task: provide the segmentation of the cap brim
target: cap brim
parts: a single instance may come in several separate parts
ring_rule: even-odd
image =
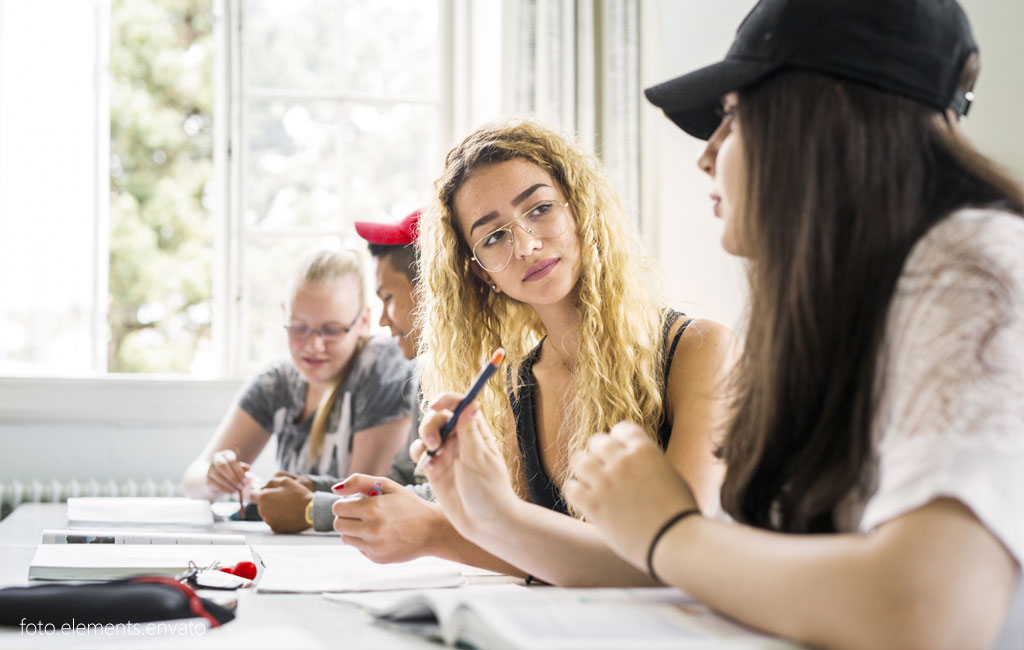
[[[742,89],[768,76],[777,68],[777,64],[734,59],[727,59],[666,81],[646,89],[644,94],[650,102],[664,111],[665,115],[684,131],[702,140],[707,140],[713,134],[721,119],[718,111],[722,97],[729,92]]]
[[[403,246],[409,244],[413,241],[408,232],[398,225],[360,221],[356,221],[354,225],[357,233],[364,239],[370,243],[374,244]]]

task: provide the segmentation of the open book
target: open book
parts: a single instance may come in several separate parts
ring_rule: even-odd
[[[325,598],[362,607],[382,624],[448,644],[491,649],[524,650],[539,648],[555,650],[609,650],[630,647],[657,649],[705,647],[710,643],[757,648],[794,648],[789,642],[762,634],[724,619],[679,590],[670,588],[620,589],[566,589],[550,587],[525,587],[507,584],[393,593],[325,594]]]

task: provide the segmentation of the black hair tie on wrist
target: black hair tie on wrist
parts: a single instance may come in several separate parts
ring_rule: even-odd
[[[664,584],[655,571],[652,563],[655,549],[661,538],[677,523],[688,516],[701,513],[700,508],[692,508],[681,511],[669,518],[659,529],[653,537],[650,543],[647,555],[647,567],[649,575],[657,582]]]

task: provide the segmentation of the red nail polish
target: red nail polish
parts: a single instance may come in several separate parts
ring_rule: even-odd
[[[343,482],[339,482],[332,486],[332,491],[344,488],[345,484]]]

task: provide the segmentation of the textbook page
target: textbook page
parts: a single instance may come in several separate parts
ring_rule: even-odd
[[[492,572],[462,564],[432,557],[421,557],[408,562],[389,564],[376,564],[361,554],[356,548],[340,544],[334,545],[259,545],[253,547],[254,553],[261,558],[265,568],[256,589],[262,593],[309,593],[453,587],[466,584],[466,576],[498,575]]]
[[[246,544],[244,535],[232,534],[209,534],[195,533],[153,532],[145,530],[121,529],[78,529],[74,530],[54,529],[44,529],[42,533],[42,544],[160,544],[187,545],[210,544]]]
[[[208,526],[214,524],[209,502],[203,499],[194,499],[170,497],[80,497],[68,499],[67,514],[69,521],[80,523],[154,524],[167,525]]]
[[[449,645],[461,644],[492,649],[610,650],[627,647],[659,649],[717,646],[752,648],[793,648],[798,647],[784,640],[765,635],[725,619],[678,590],[669,588],[629,589],[569,589],[500,585],[494,586],[408,592],[390,596],[386,594],[363,594],[358,597],[327,593],[328,599],[360,606],[386,624],[431,638],[439,637]],[[428,624],[431,617],[439,622],[435,625]]]
[[[180,545],[161,544],[40,544],[30,564],[28,578],[44,580],[106,580],[123,578],[138,575],[155,575],[174,576],[188,569],[191,562],[201,568],[209,567],[216,562],[221,566],[232,566],[241,561],[252,561],[252,554],[248,545],[224,544]]]

